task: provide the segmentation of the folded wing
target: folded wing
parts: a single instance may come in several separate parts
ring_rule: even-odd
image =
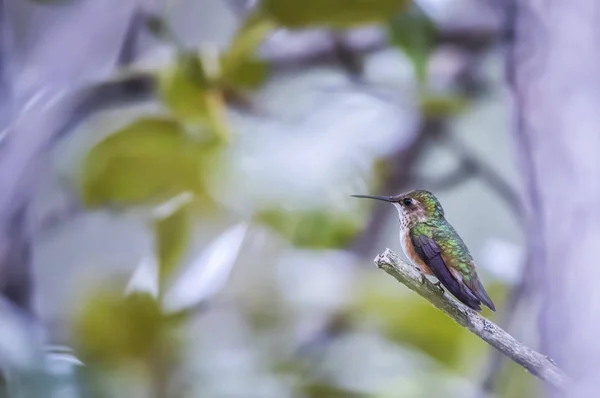
[[[431,270],[436,277],[446,289],[460,301],[472,309],[479,311],[481,310],[481,302],[463,281],[455,278],[447,266],[442,257],[442,251],[439,245],[432,239],[424,235],[415,236],[411,235],[411,240],[413,244],[415,251],[419,256]]]

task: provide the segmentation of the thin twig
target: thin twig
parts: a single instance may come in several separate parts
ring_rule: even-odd
[[[468,181],[477,174],[477,170],[470,162],[461,161],[461,164],[456,169],[451,171],[440,177],[433,178],[422,176],[414,177],[414,180],[417,181],[426,189],[437,192],[454,188]]]
[[[488,164],[483,160],[477,156],[464,145],[464,143],[454,136],[447,134],[442,137],[440,141],[443,145],[454,153],[464,162],[469,163],[481,180],[489,186],[499,197],[503,199],[510,209],[514,214],[517,221],[522,223],[524,218],[524,210],[520,196],[516,190],[497,172]]]
[[[438,287],[432,283],[415,267],[402,260],[391,250],[387,249],[384,253],[377,256],[374,260],[377,266],[418,294],[429,301],[453,320],[470,331],[536,376],[558,390],[565,389],[571,381],[569,377],[549,358],[524,345],[494,323],[448,296],[441,293]]]

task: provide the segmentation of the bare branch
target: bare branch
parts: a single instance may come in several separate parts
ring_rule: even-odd
[[[526,302],[531,293],[529,272],[532,268],[526,262],[521,280],[510,289],[500,315],[499,324],[510,330],[512,324],[520,306]],[[486,362],[484,374],[480,387],[480,397],[486,397],[493,392],[502,368],[505,358],[499,350],[492,350]]]
[[[384,253],[377,256],[374,261],[378,267],[386,272],[431,303],[460,325],[467,329],[523,367],[528,371],[553,387],[562,391],[571,381],[567,375],[549,358],[524,345],[498,326],[478,313],[468,308],[447,295],[441,293],[438,287],[425,278],[423,274],[415,267],[402,260],[391,250],[387,249]]]

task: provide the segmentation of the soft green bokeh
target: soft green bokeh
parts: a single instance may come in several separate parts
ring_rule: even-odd
[[[319,26],[325,26],[335,28],[346,28],[375,23],[384,21],[391,15],[402,10],[408,4],[409,0],[309,0],[302,1],[289,0],[264,0],[261,5],[265,14],[269,15],[282,25],[289,28],[301,28]]]
[[[123,296],[105,291],[89,296],[85,306],[74,322],[74,337],[77,343],[78,352],[83,360],[95,366],[100,365],[107,367],[113,367],[125,361],[154,361],[173,349],[175,342],[172,332],[178,321],[162,314],[159,304],[153,297],[144,293],[134,293],[127,296]]]
[[[268,64],[264,61],[257,58],[257,50],[264,40],[276,28],[276,24],[270,19],[259,13],[254,13],[249,16],[238,30],[227,50],[223,54],[221,59],[222,69],[222,80],[224,85],[231,89],[255,89],[265,82],[268,76],[269,71]]]
[[[141,205],[143,212],[144,239],[159,264],[158,300],[145,293],[122,294],[126,283],[108,284],[81,298],[84,307],[74,315],[70,338],[88,373],[97,376],[99,390],[110,378],[108,368],[135,385],[137,375],[128,364],[133,362],[147,371],[151,378],[192,385],[206,395],[194,395],[182,387],[177,396],[261,396],[266,392],[290,391],[290,397],[375,397],[383,385],[370,386],[374,393],[362,393],[338,382],[344,372],[364,364],[363,373],[382,371],[362,358],[335,357],[325,372],[318,366],[340,336],[363,333],[383,343],[395,360],[405,360],[415,351],[428,361],[410,363],[411,380],[400,366],[391,372],[401,387],[388,396],[420,396],[421,392],[442,391],[448,377],[476,383],[489,347],[443,314],[428,302],[396,282],[391,289],[363,252],[355,256],[353,243],[366,226],[376,205],[371,202],[345,203],[350,183],[339,181],[305,192],[303,198],[331,195],[339,202],[298,209],[292,203],[274,203],[250,192],[268,192],[269,182],[282,180],[266,175],[259,189],[248,182],[260,180],[250,173],[278,173],[261,164],[261,145],[276,152],[277,148],[264,143],[263,130],[279,126],[281,135],[304,134],[298,127],[306,124],[307,133],[328,134],[335,129],[344,130],[379,105],[371,98],[370,78],[378,73],[370,53],[355,55],[377,72],[355,84],[329,58],[313,68],[299,63],[289,70],[270,63],[260,50],[265,40],[287,28],[294,41],[310,28],[324,28],[326,34],[347,33],[351,27],[378,27],[387,37],[391,54],[404,62],[403,52],[411,61],[420,90],[401,92],[402,102],[415,105],[415,118],[452,121],[470,107],[472,100],[449,91],[436,92],[429,87],[428,64],[437,49],[435,23],[409,0],[263,0],[258,8],[247,15],[236,15],[226,38],[204,37],[194,46],[176,36],[164,14],[150,21],[155,34],[176,54],[171,63],[152,70],[157,78],[156,107],[145,115],[136,117],[90,149],[82,166],[80,188],[83,204],[99,213]],[[217,276],[220,256],[230,253],[226,244],[201,265],[205,251],[227,225],[247,220],[251,231],[232,272],[209,300],[166,314],[161,303],[182,268],[196,262]],[[373,192],[391,177],[419,182],[411,170],[397,170],[396,159],[388,156],[411,139],[399,135],[382,143],[368,140],[369,130],[360,138],[372,154],[377,144],[379,161],[359,156],[348,171],[339,172],[331,165],[332,175],[357,175],[354,193],[392,194],[396,192]],[[510,367],[505,397],[532,396],[531,377],[518,367]],[[291,109],[266,116],[232,106],[232,99],[241,98]],[[355,152],[345,149],[345,135],[335,135],[333,162],[343,159],[346,168]],[[485,277],[486,287],[500,309],[508,286]],[[330,94],[339,89],[357,101],[342,112],[333,113],[327,102],[347,99]],[[396,215],[391,212],[393,239],[382,233],[375,248],[383,250],[386,244],[398,252]],[[306,364],[298,347],[312,338],[318,341],[315,362]],[[156,215],[159,206],[183,193],[192,199],[173,211]],[[234,170],[242,188],[227,186],[222,170]],[[131,274],[141,253],[131,250],[126,272]],[[291,264],[307,271],[293,276],[281,253],[289,255]],[[311,93],[296,93],[297,87],[286,83],[298,79]],[[199,290],[213,287],[196,274]],[[238,384],[249,389],[242,395],[231,392]],[[390,92],[406,86],[390,79]],[[295,162],[312,161],[311,154],[301,154]],[[269,227],[275,234],[262,234],[257,225]],[[322,322],[326,331],[309,328]],[[285,96],[272,87],[281,83]],[[415,385],[425,380],[437,386]],[[309,109],[300,115],[293,107]],[[390,63],[393,72],[400,66]],[[382,128],[374,122],[372,129]]]
[[[394,15],[388,23],[388,27],[391,40],[396,45],[410,58],[414,66],[417,78],[421,84],[426,83],[427,64],[430,54],[434,51],[436,36],[436,31],[435,26],[426,14],[414,2],[408,9],[403,12]]]
[[[433,118],[445,118],[455,116],[466,110],[469,104],[469,100],[463,96],[450,94],[446,95],[438,95],[431,93],[424,93],[420,100],[420,106],[423,114]]]
[[[120,205],[140,204],[148,200],[162,200],[185,191],[190,191],[203,195],[205,191],[205,183],[203,162],[210,156],[215,146],[209,142],[204,142],[192,138],[175,119],[155,117],[147,117],[138,120],[119,130],[95,146],[88,154],[84,163],[81,181],[82,186],[81,190],[84,203],[89,207],[111,204]]]
[[[188,123],[200,124],[201,125],[207,123],[208,115],[211,110],[211,106],[209,97],[210,91],[214,86],[211,81],[211,77],[207,75],[205,68],[199,55],[191,53],[184,53],[179,55],[174,65],[162,71],[159,75],[159,94],[162,100],[169,109],[176,117]]]
[[[256,216],[257,221],[271,227],[294,245],[300,247],[316,249],[329,248],[339,248],[348,245],[360,230],[360,219],[354,214],[336,213],[334,209],[328,210],[287,211],[281,208],[274,208],[259,212]]]
[[[190,210],[188,205],[183,205],[166,217],[156,220],[154,227],[156,240],[156,248],[159,262],[160,280],[163,281],[171,275],[176,269],[185,254],[187,248],[191,237],[191,217]]]
[[[408,294],[401,296],[383,291],[372,282],[366,285],[355,308],[355,315],[375,319],[381,326],[382,332],[391,340],[401,344],[408,344],[424,352],[448,366],[457,367],[461,359],[460,353],[463,348],[461,338],[463,334],[469,333],[434,307],[426,300],[414,294]],[[401,285],[397,289],[405,289]]]

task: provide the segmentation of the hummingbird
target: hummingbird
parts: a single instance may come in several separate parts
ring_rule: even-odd
[[[431,192],[423,190],[414,190],[395,196],[352,195],[353,197],[379,200],[392,203],[398,211],[400,224],[400,242],[405,255],[424,275],[433,276],[438,280],[437,285],[441,284],[461,302],[473,310],[480,311],[482,303],[492,310],[496,310],[492,301],[488,295],[477,274],[474,261],[467,247],[459,235],[445,217],[444,211],[439,201]]]

